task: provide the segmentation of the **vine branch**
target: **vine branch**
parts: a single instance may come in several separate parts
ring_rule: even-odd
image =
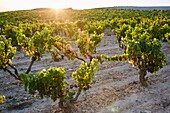
[[[29,73],[31,70],[32,66],[36,60],[36,56],[33,56],[30,64],[26,72],[26,74],[30,74]]]
[[[13,69],[14,69],[15,76],[16,74],[18,77],[19,73],[18,75],[18,70],[12,65],[8,63],[7,62],[8,66],[9,66]]]
[[[1,68],[5,71],[6,71],[12,76],[16,79],[21,81],[21,79],[17,76],[19,75],[16,75],[10,71],[10,70],[6,68]]]

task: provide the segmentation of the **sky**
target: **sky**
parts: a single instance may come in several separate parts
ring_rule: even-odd
[[[170,0],[0,0],[0,11],[18,10],[32,9],[37,8],[66,8],[71,7],[75,9],[84,9],[91,8],[104,7],[121,6],[170,6]]]

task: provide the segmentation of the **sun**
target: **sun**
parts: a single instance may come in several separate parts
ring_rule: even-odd
[[[68,8],[71,7],[71,2],[67,0],[61,0],[63,1],[59,0],[51,0],[46,2],[48,3],[46,4],[47,6],[48,7],[56,9]]]

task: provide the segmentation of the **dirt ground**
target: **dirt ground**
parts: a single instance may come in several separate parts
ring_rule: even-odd
[[[147,73],[148,81],[148,87],[142,87],[139,82],[138,75],[138,71],[136,67],[132,67],[130,63],[124,62],[105,62],[99,65],[99,71],[95,74],[93,82],[90,89],[85,92],[81,94],[78,100],[75,104],[75,109],[80,113],[170,113],[170,51],[170,43],[162,43],[162,50],[166,55],[167,60],[167,64],[154,75]],[[48,98],[40,99],[39,95],[29,95],[27,91],[25,93],[23,85],[21,82],[16,80],[4,71],[0,70],[0,95],[6,95],[7,98],[4,104],[0,104],[0,112],[5,113],[55,113],[62,112],[62,110],[58,108],[58,101],[54,102]],[[71,78],[71,73],[78,68],[81,62],[77,60],[71,61],[66,59],[59,62],[53,62],[50,55],[44,53],[42,60],[35,63],[32,68],[32,72],[36,72],[42,69],[46,69],[50,67],[50,66],[65,67],[67,74],[67,80],[69,81]],[[114,35],[109,36],[104,36],[102,41],[97,47],[97,54],[106,54],[111,55],[124,53],[120,48],[119,50],[118,44]],[[22,72],[22,71],[26,70],[29,64],[29,57],[25,56],[22,52],[17,52],[17,53],[13,61],[15,66]]]

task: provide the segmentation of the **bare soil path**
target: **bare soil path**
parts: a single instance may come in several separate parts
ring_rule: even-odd
[[[137,68],[133,67],[128,63],[124,62],[105,62],[99,65],[99,71],[95,74],[93,83],[91,88],[85,92],[81,94],[78,100],[75,104],[78,113],[84,113],[170,113],[170,43],[163,43],[162,51],[164,51],[166,55],[167,59],[167,65],[165,66],[156,73],[156,75],[152,75],[148,72],[148,87],[141,87],[138,78],[138,72]],[[16,80],[5,72],[0,70],[0,95],[6,95],[7,99],[4,104],[0,104],[0,112],[5,113],[55,113],[62,112],[62,110],[58,108],[57,101],[55,102],[48,98],[40,99],[39,95],[30,95],[24,91],[24,87],[21,82]],[[81,62],[77,60],[71,61],[66,59],[59,62],[53,62],[49,54],[44,54],[42,60],[35,63],[31,71],[36,72],[42,69],[46,69],[50,67],[50,66],[65,67],[67,74],[67,80],[69,81],[72,72],[78,68]],[[111,55],[124,53],[120,48],[119,50],[118,44],[114,35],[109,36],[104,36],[102,42],[98,45],[97,50],[97,54],[106,54]],[[29,64],[29,58],[25,56],[22,52],[18,52],[15,57],[14,62],[15,66],[19,67],[20,71],[26,70]]]

